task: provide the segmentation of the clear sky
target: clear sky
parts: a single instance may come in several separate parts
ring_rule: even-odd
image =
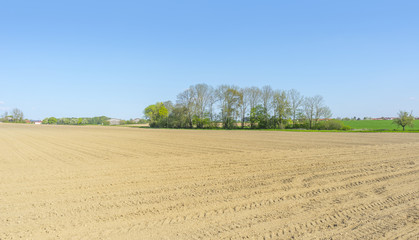
[[[40,119],[51,116],[60,117],[90,117],[102,115],[126,119],[140,117],[145,107],[158,101],[176,100],[176,95],[192,84],[206,83],[215,87],[222,84],[234,84],[242,87],[270,85],[275,89],[298,89],[304,96],[322,95],[336,117],[395,116],[398,110],[413,110],[414,115],[419,116],[419,1],[355,0],[347,1],[327,0],[311,1],[234,1],[198,0],[182,1],[56,1],[6,0],[0,2],[0,114],[15,107],[20,108],[28,119]]]

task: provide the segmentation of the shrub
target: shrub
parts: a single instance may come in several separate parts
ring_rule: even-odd
[[[342,129],[344,125],[342,121],[336,120],[330,120],[328,121],[327,121],[325,125],[326,125],[326,129],[329,130],[340,130]]]
[[[318,130],[350,130],[352,129],[348,126],[344,125],[342,121],[333,119],[331,120],[318,122],[315,126],[314,128]]]
[[[351,127],[346,125],[344,125],[341,130],[347,131],[351,130]]]

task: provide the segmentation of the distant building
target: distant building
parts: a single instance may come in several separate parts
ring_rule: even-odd
[[[138,122],[142,119],[138,118],[136,118],[134,119],[133,120],[134,123],[140,123]]]
[[[395,117],[383,117],[379,118],[373,118],[370,120],[393,120],[397,118]]]
[[[30,123],[35,124],[42,124],[42,121],[40,120],[30,120]]]
[[[109,119],[109,124],[112,125],[120,125],[121,121],[121,119],[111,118],[113,119]]]

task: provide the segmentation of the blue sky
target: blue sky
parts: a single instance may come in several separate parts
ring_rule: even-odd
[[[0,114],[18,106],[29,119],[40,119],[51,116],[60,117],[89,117],[102,115],[127,119],[141,116],[145,107],[158,101],[175,100],[177,94],[193,84],[206,83],[215,87],[222,84],[234,84],[242,87],[270,85],[275,89],[298,89],[304,96],[322,95],[335,117],[394,116],[400,110],[413,111],[414,115],[419,116],[419,1],[253,1],[31,1],[0,1]]]

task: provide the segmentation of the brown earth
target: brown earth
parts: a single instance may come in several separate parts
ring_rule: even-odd
[[[165,130],[112,127],[84,127],[0,124],[0,239],[240,239],[245,238],[256,239],[419,239],[419,133],[331,133],[264,131]]]

